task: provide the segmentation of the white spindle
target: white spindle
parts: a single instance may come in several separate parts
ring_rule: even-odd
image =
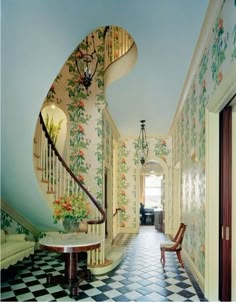
[[[55,188],[57,199],[59,198],[60,194],[59,187],[60,189],[60,172],[59,174],[60,168],[60,162],[57,158],[56,156],[56,179]]]

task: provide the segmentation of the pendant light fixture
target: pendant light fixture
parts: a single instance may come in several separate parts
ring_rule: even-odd
[[[92,82],[93,77],[97,69],[98,62],[98,58],[95,47],[94,39],[94,35],[91,36],[92,41],[89,45],[88,36],[86,38],[85,44],[82,44],[78,49],[78,51],[75,57],[75,62],[76,68],[79,74],[79,84],[83,85],[87,91],[90,86]],[[90,47],[94,47],[91,53],[89,53],[89,51]],[[85,53],[84,54],[81,48],[84,46],[83,49],[85,49]]]
[[[144,120],[140,120],[141,126],[138,140],[137,147],[137,153],[141,164],[144,165],[145,162],[148,155],[148,145],[146,137],[145,123],[146,121]]]

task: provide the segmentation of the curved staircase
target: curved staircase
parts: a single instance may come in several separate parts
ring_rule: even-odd
[[[85,193],[91,206],[91,219],[87,221],[86,233],[94,233],[100,236],[102,240],[100,248],[88,252],[88,264],[91,270],[95,274],[101,274],[111,270],[119,264],[123,257],[125,249],[124,246],[115,245],[110,242],[106,242],[106,232],[105,227],[106,213],[101,205],[92,195],[79,179],[76,177],[58,151],[52,139],[49,134],[41,113],[40,113],[36,127],[34,139],[34,158],[35,170],[42,194],[48,205],[49,211],[52,210],[53,202],[61,196],[67,196],[76,195],[81,191]],[[129,71],[134,63],[137,56],[137,52],[135,44],[132,38],[127,32],[120,28],[109,26],[106,31],[104,60],[105,66],[105,81],[107,85],[118,77],[122,76],[124,72],[115,76],[114,67],[112,73],[110,67],[116,65],[112,63],[119,61],[127,63],[124,59],[125,55],[130,54],[129,56],[134,58],[125,73]],[[118,226],[119,222],[119,211],[113,215],[113,220]],[[62,231],[63,227],[60,221],[55,228]],[[52,213],[52,221],[53,219],[53,211]],[[125,69],[119,67],[118,69]]]

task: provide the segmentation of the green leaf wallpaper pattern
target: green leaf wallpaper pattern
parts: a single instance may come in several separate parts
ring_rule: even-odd
[[[180,159],[182,174],[181,181],[182,194],[181,198],[182,202],[182,218],[188,226],[188,230],[184,242],[184,247],[194,262],[200,273],[204,278],[205,270],[205,204],[206,200],[205,149],[206,145],[205,138],[205,110],[209,101],[216,91],[220,87],[223,77],[231,67],[232,55],[232,51],[234,54],[236,39],[236,25],[229,22],[225,19],[227,15],[231,21],[233,20],[232,16],[235,15],[236,10],[231,1],[224,2],[217,18],[206,46],[200,61],[199,67],[196,72],[184,103],[182,111],[176,124],[176,128],[173,132],[173,160],[174,166]],[[228,51],[229,45],[232,46],[232,50]]]
[[[127,149],[126,142],[124,141],[120,141],[118,151],[118,205],[122,210],[120,220],[121,218],[121,222],[120,226],[124,228],[127,224],[129,217],[128,212],[127,214],[127,209],[129,201],[127,194],[127,188],[129,185],[126,176],[129,169],[127,163],[126,159],[129,154],[129,152]]]
[[[62,78],[62,74],[60,73],[59,73],[56,78],[54,82],[51,86],[48,92],[46,97],[45,102],[49,102],[52,103],[57,102],[55,103],[60,104],[62,103],[62,99],[57,96],[59,94],[57,93],[56,92],[56,85],[60,80]]]
[[[219,17],[218,17],[216,21],[215,25],[213,29],[214,39],[214,41],[211,47],[212,62],[211,66],[212,78],[215,83],[215,85],[217,85],[221,82],[223,78],[223,74],[221,68],[222,65],[226,58],[226,54],[225,53],[227,48],[229,37],[229,32],[225,32],[224,26],[224,22],[223,18]]]
[[[160,157],[164,162],[167,162],[167,157],[166,159],[167,155],[171,152],[170,151],[167,145],[167,141],[164,139],[156,139],[156,141],[154,149],[155,155],[156,157]]]
[[[233,48],[231,58],[232,56],[232,62],[234,58],[235,60],[236,58],[236,23],[235,25],[232,33],[233,37],[233,43],[234,47]]]
[[[21,225],[18,223],[10,216],[5,212],[2,209],[1,211],[1,229],[5,231],[8,234],[25,234],[27,239],[33,241],[34,241],[34,237],[32,233],[31,233]]]

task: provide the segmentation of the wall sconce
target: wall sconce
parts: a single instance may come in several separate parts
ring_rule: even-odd
[[[91,85],[93,77],[97,69],[98,61],[98,59],[95,47],[94,39],[94,35],[91,36],[92,40],[92,42],[90,45],[88,41],[88,35],[86,38],[85,46],[83,43],[78,49],[78,51],[75,56],[75,62],[76,68],[79,74],[79,84],[81,84],[85,87],[86,91],[90,85]],[[88,53],[90,46],[93,46],[93,50],[92,53]],[[86,52],[84,54],[82,50],[81,51],[82,45]]]
[[[145,120],[140,120],[141,126],[138,140],[137,147],[137,153],[141,163],[143,166],[148,155],[148,145],[146,137],[145,122]]]

